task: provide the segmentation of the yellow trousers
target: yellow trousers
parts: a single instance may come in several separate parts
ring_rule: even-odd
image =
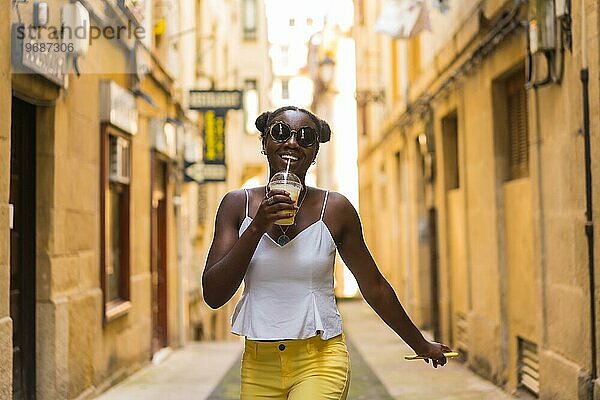
[[[350,365],[348,353],[343,334],[327,340],[323,340],[318,336],[305,339],[286,340],[273,342],[255,341],[246,338],[241,371],[241,400],[268,399],[309,400],[345,400],[347,395],[350,375]]]

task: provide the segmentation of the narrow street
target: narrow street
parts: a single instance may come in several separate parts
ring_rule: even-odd
[[[446,367],[435,369],[423,362],[408,362],[403,360],[404,354],[411,354],[410,350],[376,315],[362,300],[349,300],[338,303],[342,314],[352,363],[352,376],[348,399],[355,400],[418,399],[422,400],[445,399],[501,400],[513,398],[494,385],[477,376],[458,361],[450,361]],[[130,400],[134,399],[155,400],[185,400],[189,399],[230,400],[239,399],[239,367],[242,342],[204,342],[190,343],[186,348],[175,351],[160,364],[148,366],[101,396],[97,400]]]

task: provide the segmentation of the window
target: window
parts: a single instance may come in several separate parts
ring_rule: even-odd
[[[256,39],[257,35],[257,11],[256,0],[243,0],[243,31],[244,39],[249,40]]]
[[[243,101],[244,105],[245,123],[245,128],[247,133],[256,133],[255,121],[259,114],[260,105],[259,104],[259,98],[257,85],[257,81],[253,79],[246,79],[244,85],[244,97]]]
[[[101,283],[104,296],[105,310],[105,320],[109,320],[118,316],[130,309],[129,297],[130,211],[131,142],[128,136],[107,125],[102,125],[102,137],[101,210],[102,214],[101,227]]]
[[[450,190],[459,188],[459,174],[458,151],[458,136],[457,115],[455,111],[442,118],[441,123],[443,147],[445,183],[446,190]]]
[[[516,179],[528,176],[529,172],[528,124],[527,107],[527,97],[525,89],[525,76],[523,71],[519,70],[508,78],[505,82],[508,137],[508,147],[509,179]]]
[[[378,205],[377,206],[379,210],[386,210],[388,203],[389,187],[390,183],[388,178],[385,163],[384,161],[380,164],[378,177],[379,193]]]
[[[358,24],[361,25],[365,25],[365,7],[364,0],[357,0],[356,2],[355,0]]]
[[[281,81],[281,93],[282,99],[289,99],[289,79],[287,78],[283,78]]]
[[[281,48],[281,63],[283,67],[288,67],[289,65],[289,46],[287,45],[282,45]]]
[[[415,82],[419,75],[421,71],[421,59],[420,42],[420,38],[418,35],[408,41],[408,79],[410,83]]]

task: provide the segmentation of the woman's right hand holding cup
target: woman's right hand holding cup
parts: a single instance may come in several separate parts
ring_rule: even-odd
[[[282,218],[288,218],[295,214],[296,207],[288,192],[278,189],[273,190],[269,190],[267,194],[260,204],[255,217],[253,221],[259,229],[265,232],[269,229],[274,222]]]

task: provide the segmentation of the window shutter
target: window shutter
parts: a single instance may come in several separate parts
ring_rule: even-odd
[[[509,137],[509,159],[510,179],[516,179],[528,176],[529,172],[528,163],[529,159],[528,146],[528,128],[527,105],[527,97],[524,85],[524,75],[521,70],[508,79],[506,83],[507,106]]]

